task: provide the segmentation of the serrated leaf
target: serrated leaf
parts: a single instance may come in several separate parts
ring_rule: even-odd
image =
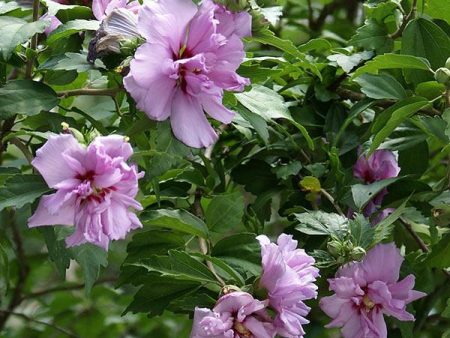
[[[5,181],[5,186],[0,188],[0,211],[7,207],[21,208],[26,204],[34,202],[38,198],[45,193],[51,190],[47,185],[40,175],[16,175]]]
[[[373,241],[373,238],[375,231],[374,227],[370,223],[367,218],[366,218],[361,214],[356,214],[355,218],[349,221],[349,225],[348,227],[353,240],[353,244],[361,247],[367,250],[371,245]]]
[[[96,68],[93,64],[87,61],[87,54],[73,53],[69,52],[62,55],[55,56],[49,59],[44,63],[39,66],[39,70],[75,70],[79,73],[88,71]]]
[[[217,273],[221,276],[226,280],[228,280],[232,279],[234,282],[236,286],[243,286],[245,285],[245,281],[241,275],[234,269],[232,267],[222,260],[216,257],[214,257],[202,254],[196,254],[198,253],[194,254],[196,257],[200,257],[210,262],[215,266]]]
[[[321,211],[311,211],[309,212],[293,214],[300,225],[294,226],[297,231],[310,235],[338,235],[344,231],[348,230],[348,220],[347,218],[335,213],[328,213]]]
[[[450,267],[450,234],[445,234],[440,240],[437,244],[432,247],[432,251],[428,256],[426,262],[428,267],[441,268],[446,268]]]
[[[13,17],[7,16],[0,16],[0,52],[3,60],[8,60],[12,53],[18,45],[24,43],[29,39],[35,34],[44,32],[44,29],[49,25],[49,21],[37,21],[29,23],[25,20]]]
[[[399,219],[406,210],[406,205],[409,199],[408,198],[397,208],[387,217],[382,220],[377,224],[375,226],[375,232],[373,237],[373,241],[372,245],[379,243],[389,237],[393,231],[394,223],[397,219]]]
[[[98,279],[101,266],[106,267],[108,264],[108,252],[97,246],[90,244],[84,244],[79,246],[71,248],[71,251],[75,260],[79,263],[83,271],[85,283],[85,293],[89,295],[95,282]]]
[[[225,232],[239,225],[244,214],[244,198],[241,192],[234,192],[234,193],[218,195],[214,197],[208,205],[205,215],[207,225],[212,230],[218,232]]]
[[[6,119],[18,114],[28,115],[29,116],[38,114],[43,110],[49,110],[55,107],[58,103],[58,99],[55,92],[48,86],[42,83],[30,80],[17,80],[8,82],[5,86],[0,88],[0,119]]]
[[[388,37],[388,33],[384,25],[379,24],[376,20],[372,19],[368,19],[362,27],[358,28],[355,35],[351,39],[348,43],[356,46],[361,47],[368,50],[385,50],[393,45],[393,41]]]
[[[150,211],[141,214],[140,218],[143,224],[149,226],[153,226],[167,228],[205,238],[209,237],[208,229],[205,223],[199,218],[185,210],[181,209],[182,210],[158,209],[160,210]]]
[[[212,273],[206,266],[191,256],[187,253],[182,251],[170,250],[167,256],[160,256],[154,255],[147,259],[145,259],[135,263],[131,263],[131,265],[145,268],[149,272],[155,272],[160,273],[162,277],[168,277],[179,280],[203,283],[219,283]]]

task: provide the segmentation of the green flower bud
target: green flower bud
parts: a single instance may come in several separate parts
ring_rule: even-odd
[[[441,67],[443,68],[441,68],[437,69],[435,73],[435,80],[439,83],[441,83],[447,86],[450,86],[450,69]]]
[[[362,259],[366,254],[366,252],[364,248],[358,246],[358,247],[353,248],[350,255],[351,255],[352,260],[358,260],[358,261]]]
[[[339,242],[335,240],[334,240],[327,242],[327,247],[328,251],[333,257],[337,257],[341,256],[342,250],[342,244]]]

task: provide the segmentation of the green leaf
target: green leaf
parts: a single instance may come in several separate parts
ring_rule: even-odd
[[[178,249],[184,247],[185,242],[182,236],[172,233],[174,232],[159,230],[153,230],[137,233],[133,237],[132,241],[128,244],[127,249],[128,254],[126,260],[127,263],[139,261],[141,259],[147,258],[153,255],[159,254],[159,255],[163,254],[172,249]]]
[[[87,61],[87,54],[73,53],[69,52],[62,55],[55,56],[49,59],[44,63],[39,66],[38,70],[75,70],[79,73],[88,71],[96,68],[93,64]]]
[[[236,270],[243,275],[250,273],[251,275],[256,276],[260,274],[261,270],[261,266],[260,245],[256,239],[256,235],[251,233],[239,233],[219,240],[215,245],[212,250],[211,256],[220,258],[231,266]]]
[[[315,38],[317,39],[312,39],[305,43],[301,45],[297,48],[300,52],[305,53],[309,52],[313,50],[328,50],[332,48],[332,44],[327,40],[323,38]]]
[[[99,247],[92,244],[85,244],[78,246],[71,249],[74,258],[80,265],[83,271],[85,282],[85,291],[86,295],[89,295],[94,284],[99,276],[101,266],[106,267],[108,264],[108,252]]]
[[[38,21],[29,23],[22,19],[17,18],[8,16],[0,16],[0,52],[3,60],[8,60],[12,53],[18,45],[24,43],[29,39],[36,33],[42,33],[47,26],[49,25],[49,21]]]
[[[212,230],[218,232],[225,232],[238,226],[241,222],[244,212],[244,198],[241,192],[234,192],[234,193],[218,195],[214,197],[208,205],[205,215],[207,225]]]
[[[199,218],[185,210],[180,210],[160,209],[153,211],[149,211],[142,214],[140,218],[143,224],[149,226],[153,226],[167,228],[205,238],[209,237],[208,229],[205,223]]]
[[[60,26],[49,35],[47,39],[47,43],[50,44],[58,40],[79,32],[88,30],[95,31],[99,29],[100,22],[95,20],[82,20],[78,19],[76,20],[72,20]]]
[[[247,109],[241,105],[237,105],[235,108],[239,115],[243,117],[255,130],[261,138],[265,143],[268,143],[269,139],[268,125],[265,119],[259,115],[252,112]]]
[[[20,208],[26,204],[34,202],[38,198],[45,193],[51,190],[43,180],[40,175],[16,175],[5,181],[5,186],[0,188],[0,211],[7,207],[11,207]]]
[[[427,59],[433,69],[443,67],[448,57],[450,57],[450,37],[437,25],[431,21],[421,17],[409,22],[404,31],[402,37],[402,54],[413,55]],[[407,80],[417,83],[423,82],[434,79],[428,72],[418,71],[409,71],[405,73]]]
[[[388,37],[388,33],[384,25],[379,24],[376,20],[372,19],[368,19],[362,27],[358,28],[355,35],[351,39],[348,43],[356,46],[361,47],[367,50],[386,50],[390,49],[393,45],[393,41]]]
[[[375,227],[375,231],[372,244],[374,245],[381,242],[390,236],[393,230],[395,221],[400,218],[406,210],[406,205],[409,199],[408,197],[400,206],[396,208],[394,212],[393,212],[387,217],[380,221]]]
[[[406,98],[407,94],[405,90],[401,84],[392,76],[388,74],[381,74],[377,75],[369,74],[364,74],[353,80],[361,86],[361,91],[367,96],[371,98],[378,99],[393,99],[400,100]]]
[[[373,198],[382,190],[391,184],[400,179],[400,177],[394,177],[396,178],[391,178],[375,182],[371,184],[365,185],[367,184],[357,184],[352,186],[351,189],[352,194],[355,205],[358,209],[360,211],[366,206],[369,201]]]
[[[245,286],[245,281],[241,275],[234,269],[222,260],[215,257],[210,256],[202,254],[195,253],[194,256],[199,257],[212,263],[213,263],[218,274],[227,281],[232,280],[236,286]]]
[[[49,16],[57,15],[59,19],[70,17],[70,13],[76,13],[76,18],[81,19],[88,18],[92,16],[92,10],[88,7],[75,5],[71,5],[61,4],[55,1],[49,1],[43,0],[47,8],[47,12]],[[64,22],[68,20],[64,20]]]
[[[42,83],[30,80],[17,80],[8,82],[5,86],[0,88],[0,119],[8,119],[16,114],[31,115],[35,115],[42,111],[51,109],[58,104],[58,99],[55,92],[48,86]]]
[[[327,57],[328,60],[335,62],[347,73],[348,73],[355,67],[361,63],[362,61],[370,59],[373,55],[373,51],[363,51],[363,52],[351,54],[352,55],[340,54],[334,54]]]
[[[432,70],[429,63],[426,59],[409,55],[394,54],[388,53],[376,57],[372,60],[367,62],[364,66],[358,68],[352,76],[353,79],[363,74],[369,73],[374,74],[378,74],[379,70],[386,69],[417,69],[429,71],[431,74]]]
[[[67,250],[66,245],[64,240],[59,240],[56,235],[54,226],[46,226],[44,227],[40,227],[39,230],[44,237],[47,247],[50,260],[55,263],[58,272],[63,279],[65,279],[66,271],[70,264],[70,258],[71,260],[70,252]]]
[[[335,213],[328,213],[321,211],[309,211],[311,212],[298,213],[294,215],[296,219],[300,224],[294,227],[298,231],[310,235],[338,235],[342,232],[347,230],[348,226],[348,220],[347,218]]]
[[[440,240],[437,244],[432,247],[432,251],[428,256],[426,262],[427,266],[437,268],[446,268],[450,267],[450,234],[445,234]]]
[[[425,13],[436,19],[440,19],[445,20],[450,26],[450,11],[448,10],[450,7],[450,0],[441,0],[437,1],[424,1],[425,5]]]
[[[258,34],[247,39],[258,42],[263,44],[270,45],[279,49],[286,53],[290,54],[294,56],[303,58],[304,54],[299,51],[293,44],[290,40],[286,40],[276,37],[272,31],[268,29],[265,29],[256,33]]]
[[[310,148],[314,150],[314,144],[306,129],[300,124],[293,119],[282,96],[273,90],[261,85],[253,85],[250,91],[235,94],[236,97],[241,104],[252,112],[263,117],[266,121],[270,121],[273,119],[287,119],[295,126],[296,126],[305,138]]]
[[[429,105],[429,101],[424,98],[416,97],[412,97],[399,102],[394,105],[380,115],[374,123],[374,127],[375,131],[379,128],[375,127],[382,125],[382,128],[375,134],[369,150],[369,155],[375,151],[390,134],[408,118],[415,114],[419,110]]]
[[[157,276],[150,276],[146,277],[144,286],[136,293],[133,300],[124,312],[124,313],[131,312],[136,313],[140,312],[149,313],[150,316],[154,316],[161,315],[171,302],[185,295],[193,292],[198,289],[199,285],[200,284],[189,281],[176,280],[169,278],[164,278]]]
[[[361,214],[356,214],[355,218],[349,221],[348,228],[352,237],[352,241],[354,245],[359,246],[367,250],[372,243],[375,230],[366,217]]]
[[[191,256],[187,253],[182,251],[170,250],[167,256],[159,256],[155,255],[135,263],[131,263],[131,265],[145,268],[149,272],[157,272],[163,277],[169,277],[178,280],[189,281],[203,283],[219,283],[215,277],[205,264],[203,264]]]

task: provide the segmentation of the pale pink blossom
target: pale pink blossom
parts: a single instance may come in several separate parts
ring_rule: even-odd
[[[403,258],[393,242],[389,244],[379,244],[370,250],[361,262],[352,262],[340,268],[337,273],[335,278],[329,279],[329,288],[336,293],[328,297],[323,297],[320,301],[320,308],[333,319],[327,326],[331,328],[339,327],[344,338],[387,338],[387,330],[383,315],[393,316],[401,321],[414,321],[414,316],[406,311],[406,305],[426,295],[421,292],[413,290],[415,278],[412,274],[398,282]]]
[[[115,135],[97,137],[86,147],[82,146],[71,134],[51,135],[48,140],[37,152],[32,164],[39,172],[50,187],[56,190],[53,194],[43,196],[35,212],[28,221],[28,227],[55,225],[66,225],[75,227],[74,233],[65,240],[68,247],[90,242],[107,250],[110,240],[116,240],[123,239],[130,230],[138,228],[142,226],[134,211],[143,209],[135,199],[138,189],[138,180],[144,173],[138,173],[137,166],[126,164],[133,152],[131,145],[125,141],[123,136]]]

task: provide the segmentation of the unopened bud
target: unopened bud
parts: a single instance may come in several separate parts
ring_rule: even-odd
[[[241,291],[242,290],[238,287],[234,285],[225,285],[221,290],[221,295],[225,295],[230,293],[235,292]]]
[[[364,248],[358,246],[358,247],[353,248],[353,250],[351,252],[351,258],[358,261],[362,259],[366,254],[366,252]]]
[[[449,57],[446,62],[445,65],[446,68],[449,69],[450,69],[450,57]]]
[[[450,69],[441,67],[443,68],[441,68],[437,69],[435,73],[435,80],[439,83],[441,83],[447,86],[450,86]]]
[[[342,247],[341,243],[337,241],[333,240],[328,242],[327,245],[328,252],[333,256],[335,257],[339,257],[341,255]]]

